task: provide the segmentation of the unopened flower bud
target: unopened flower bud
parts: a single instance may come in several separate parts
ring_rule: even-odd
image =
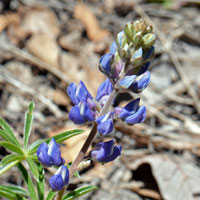
[[[53,191],[58,191],[62,190],[64,186],[68,185],[69,181],[69,172],[68,168],[64,165],[63,165],[56,171],[55,175],[51,176],[49,180],[49,184]]]
[[[134,65],[132,66],[137,66],[141,64],[142,63],[143,55],[143,51],[141,46],[139,49],[133,52],[130,62]]]
[[[143,47],[145,48],[149,48],[154,45],[155,41],[156,41],[156,37],[155,34],[151,33],[147,33],[149,34],[144,35],[142,39],[143,39]]]
[[[58,166],[62,165],[65,161],[64,160],[61,156],[60,147],[56,142],[54,138],[52,138],[49,143],[50,144],[44,143],[43,143],[38,147],[37,154],[38,160],[45,166],[54,166],[52,165]]]

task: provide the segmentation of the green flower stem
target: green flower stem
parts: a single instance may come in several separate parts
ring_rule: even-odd
[[[94,122],[93,127],[90,132],[90,133],[87,138],[81,149],[76,158],[69,169],[70,177],[72,177],[74,173],[77,169],[78,165],[82,162],[88,149],[93,141],[97,133],[97,124],[98,123]],[[110,106],[111,106],[113,101],[117,94],[117,90],[115,88],[110,95],[106,103],[101,111],[99,116],[103,115],[107,112],[109,111]],[[61,191],[59,191],[57,196],[57,200],[62,200],[63,195],[66,188],[65,186]]]

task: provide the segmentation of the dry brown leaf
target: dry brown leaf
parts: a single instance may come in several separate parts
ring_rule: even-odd
[[[74,14],[75,18],[79,19],[84,25],[86,29],[89,40],[90,39],[97,42],[100,41],[104,40],[110,33],[106,30],[103,29],[99,27],[97,20],[94,14],[90,9],[90,8],[85,5],[82,3],[78,3],[75,8],[75,10]]]
[[[58,58],[60,50],[55,39],[51,37],[47,34],[36,34],[32,36],[28,42],[27,45],[28,50],[34,55],[41,59],[42,60],[58,68],[59,68],[58,62]]]
[[[132,187],[131,189],[132,191],[137,193],[142,196],[151,198],[155,200],[161,200],[162,198],[158,192],[152,190],[140,188],[138,187]]]
[[[93,177],[98,178],[99,178],[103,180],[105,180],[110,173],[111,173],[112,169],[112,165],[113,163],[111,162],[109,163],[105,163],[107,164],[103,165],[99,163],[97,163],[93,169],[88,171],[87,174],[83,175],[82,174],[82,178],[86,181],[91,181],[95,178]]]
[[[5,15],[0,15],[0,32],[1,32],[8,26],[12,24],[15,24],[19,23],[19,19],[20,19],[18,15],[16,14],[9,14]]]
[[[57,89],[53,91],[52,96],[53,101],[57,104],[65,105],[67,105],[65,106],[70,105],[71,101],[70,103],[69,97],[68,99],[66,95],[62,90]]]
[[[182,159],[176,156],[169,156],[165,154],[161,154],[157,155],[154,155],[146,156],[142,158],[137,160],[134,162],[129,164],[130,169],[134,170],[144,164],[149,164],[152,170],[152,173],[155,179],[156,180],[162,196],[165,200],[193,200],[195,199],[194,194],[198,194],[200,193],[200,189],[199,185],[200,181],[200,172],[199,168],[192,163]]]
[[[28,10],[27,10],[23,20],[21,24],[21,29],[22,27],[23,31],[33,34],[41,34],[45,33],[46,34],[50,36],[48,37],[56,38],[60,32],[60,25],[55,14],[50,9],[44,8],[32,8]]]

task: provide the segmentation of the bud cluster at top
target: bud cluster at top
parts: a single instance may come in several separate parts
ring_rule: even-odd
[[[142,19],[135,22],[130,22],[125,25],[124,30],[118,33],[116,39],[112,44],[110,48],[110,52],[106,54],[101,57],[100,62],[99,69],[107,76],[111,79],[115,81],[127,75],[132,75],[139,76],[146,72],[149,66],[150,62],[153,57],[154,52],[154,48],[153,46],[155,42],[156,38],[154,33],[152,33],[152,27],[147,25]]]

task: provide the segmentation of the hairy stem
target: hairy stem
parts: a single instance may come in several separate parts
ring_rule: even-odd
[[[97,124],[95,121],[93,127],[91,130],[86,140],[81,149],[76,158],[69,169],[70,177],[72,177],[74,173],[77,169],[78,165],[82,162],[88,149],[93,141],[96,135],[97,131]],[[113,101],[116,96],[117,92],[115,88],[110,95],[106,103],[102,109],[100,113],[100,116],[105,114],[109,109],[112,104]],[[66,188],[65,186],[61,191],[59,191],[57,196],[57,200],[61,200],[63,195]]]

